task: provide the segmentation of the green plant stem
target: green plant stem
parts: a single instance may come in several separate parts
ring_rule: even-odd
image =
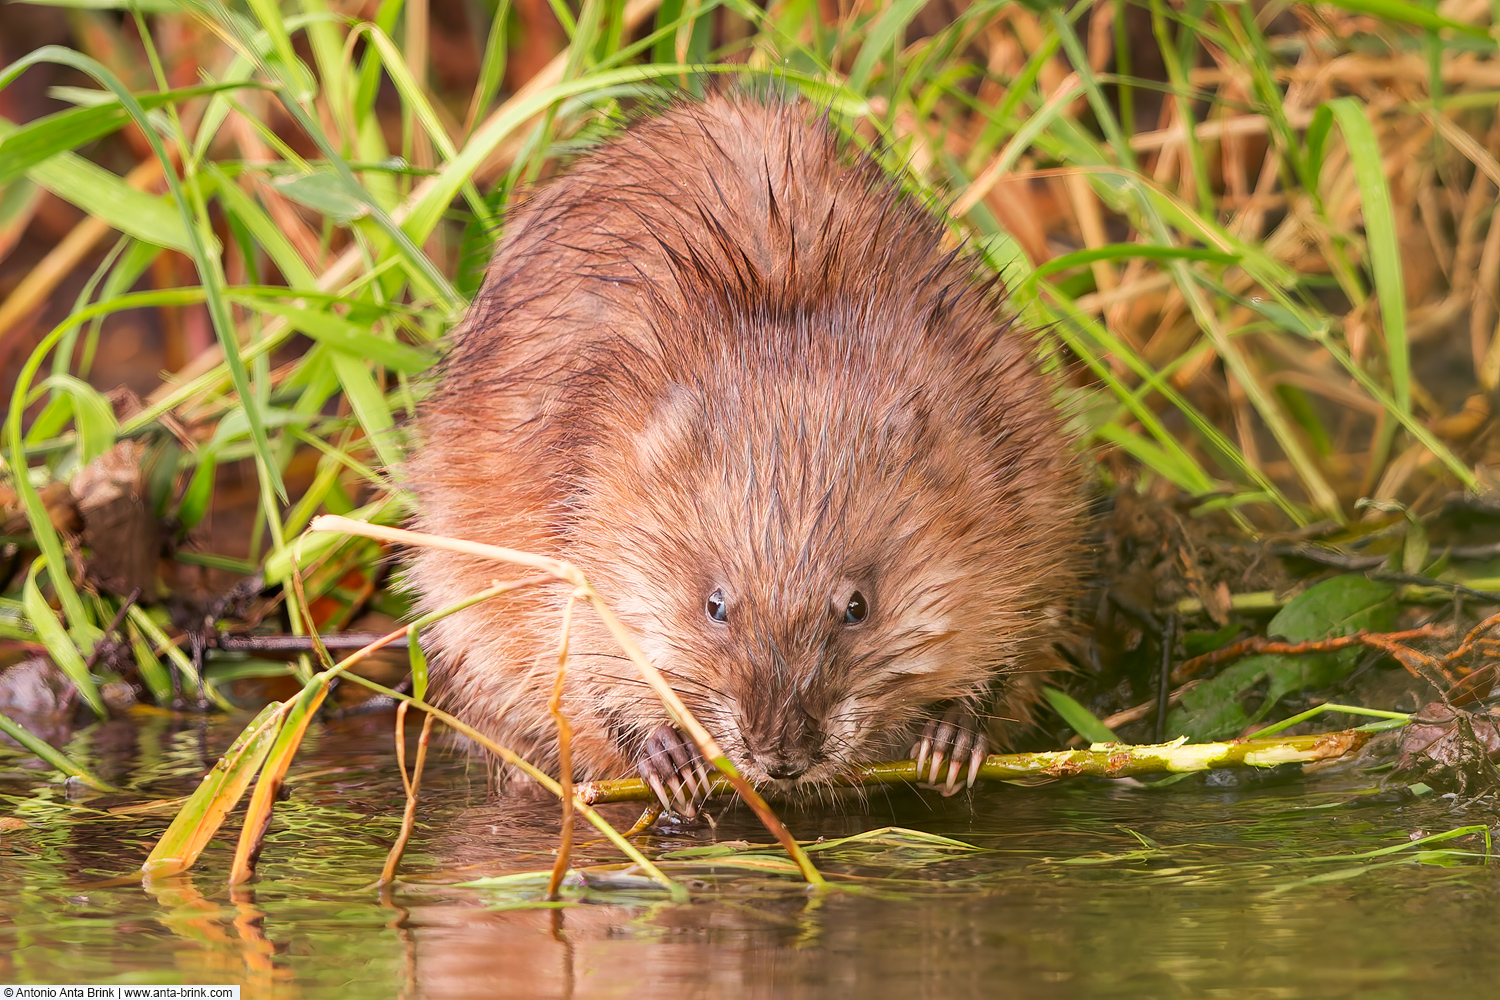
[[[1307,763],[1337,758],[1358,750],[1370,737],[1366,728],[1306,736],[1190,744],[1180,741],[1158,745],[1137,746],[1105,743],[1082,749],[987,756],[979,768],[979,778],[994,781],[1043,778],[1099,777],[1104,778],[1184,773],[1224,767],[1270,767],[1293,762]],[[916,783],[922,780],[913,760],[871,764],[834,783],[848,787]],[[639,778],[579,784],[579,794],[591,802],[650,801],[655,793]],[[712,794],[728,794],[734,790],[725,779],[712,778]]]

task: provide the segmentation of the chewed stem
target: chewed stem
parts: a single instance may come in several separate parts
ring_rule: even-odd
[[[1356,751],[1368,741],[1371,731],[1356,729],[1313,735],[1194,744],[1178,741],[1157,745],[1095,744],[1087,749],[988,755],[979,768],[980,779],[999,781],[1029,778],[1116,777],[1180,773],[1235,766],[1267,767],[1296,762],[1306,763],[1343,757]],[[921,782],[915,760],[869,764],[833,783],[847,787]],[[591,803],[649,800],[655,795],[640,778],[580,783],[576,788],[579,798]],[[721,776],[711,780],[711,794],[726,794],[735,788]]]

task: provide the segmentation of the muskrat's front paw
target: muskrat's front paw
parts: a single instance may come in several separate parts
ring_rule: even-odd
[[[916,769],[919,781],[931,762],[927,782],[936,786],[944,797],[955,795],[961,788],[972,788],[977,779],[979,768],[988,752],[989,742],[980,719],[969,705],[954,702],[942,715],[927,722],[911,752],[917,763]],[[968,763],[966,783],[960,784],[958,779],[965,759]],[[946,775],[940,785],[939,774],[945,760],[950,761]]]
[[[671,724],[663,723],[647,738],[637,767],[640,775],[654,791],[664,808],[689,820],[697,814],[697,804],[708,797],[710,790],[709,772],[696,746],[688,740]]]

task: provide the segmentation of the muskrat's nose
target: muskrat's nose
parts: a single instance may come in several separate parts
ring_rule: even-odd
[[[811,769],[818,760],[817,755],[797,750],[790,751],[768,752],[755,755],[755,761],[770,779],[782,781],[800,778]]]

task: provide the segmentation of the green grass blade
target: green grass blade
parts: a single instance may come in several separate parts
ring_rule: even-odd
[[[140,869],[147,878],[167,877],[184,871],[193,865],[259,770],[280,732],[283,715],[281,704],[273,704],[265,707],[245,729],[205,777],[155,846]]]
[[[388,468],[399,468],[402,456],[394,436],[395,421],[384,397],[362,359],[342,351],[336,351],[332,356],[332,362],[349,403],[381,461]]]
[[[132,187],[117,175],[70,152],[62,152],[26,170],[26,177],[65,201],[106,222],[113,228],[147,242],[187,252],[190,241],[181,219],[163,199]],[[10,123],[0,119],[0,135],[14,134]]]
[[[866,32],[864,41],[845,82],[849,89],[861,94],[866,92],[870,79],[880,60],[893,56],[899,35],[922,8],[926,6],[927,0],[895,0],[887,8],[873,19]]]
[[[1091,69],[1089,60],[1081,42],[1073,28],[1069,15],[1056,7],[1048,11],[1051,23],[1082,84],[1091,109],[1117,163],[1128,168],[1134,168],[1136,161],[1134,153],[1122,131],[1097,77]],[[1086,0],[1073,8],[1079,12],[1091,5],[1091,0]]]
[[[322,312],[267,301],[261,297],[229,293],[230,300],[261,312],[283,318],[295,329],[318,341],[354,357],[373,361],[390,370],[410,374],[420,373],[436,362],[436,354],[372,334],[368,328],[332,313]]]
[[[183,678],[185,684],[195,689],[201,687],[202,683],[198,673],[191,660],[151,617],[147,611],[137,604],[130,606],[127,612],[128,619],[156,649],[164,652]]]
[[[43,381],[40,387],[56,389],[71,402],[71,412],[79,442],[79,460],[81,465],[86,465],[113,447],[118,429],[113,407],[103,395],[87,383],[68,375],[53,375]]]
[[[701,66],[671,64],[633,67],[607,70],[555,85],[515,101],[471,137],[469,142],[421,189],[410,205],[402,226],[411,239],[421,241],[427,238],[464,184],[506,137],[526,122],[556,103],[569,98],[619,85],[666,78],[682,73],[710,71],[715,72],[737,72],[745,68],[733,65]]]
[[[1355,97],[1344,97],[1329,102],[1319,109],[1318,116],[1329,115],[1339,125],[1355,174],[1360,193],[1369,258],[1379,305],[1394,403],[1401,413],[1409,414],[1411,409],[1410,359],[1406,329],[1406,295],[1399,237],[1389,188],[1385,178],[1382,152],[1362,105]],[[1371,466],[1372,474],[1382,466],[1397,424],[1391,421],[1386,423],[1375,449],[1376,457]]]
[[[1028,283],[1068,269],[1102,261],[1141,259],[1161,261],[1178,260],[1229,265],[1239,262],[1235,255],[1218,251],[1186,247],[1175,247],[1128,243],[1107,245],[1060,255],[1036,267]]]
[[[132,623],[127,623],[127,630],[134,660],[141,679],[145,684],[157,705],[166,707],[171,705],[174,693],[170,673],[155,654],[141,631]]]
[[[316,276],[290,241],[254,199],[241,188],[239,184],[212,163],[205,165],[203,177],[212,179],[224,210],[246,227],[255,240],[258,247],[267,254],[290,286],[297,289],[314,290],[316,283]]]
[[[1324,0],[1330,5],[1385,21],[1392,21],[1409,24],[1433,31],[1450,30],[1476,38],[1494,41],[1490,33],[1481,26],[1459,22],[1440,16],[1429,9],[1403,0]]]
[[[43,597],[37,582],[38,573],[48,565],[46,555],[36,557],[29,569],[23,591],[23,602],[28,620],[45,646],[52,661],[73,683],[79,693],[96,715],[103,719],[107,713],[99,689],[75,643],[64,629]],[[50,572],[49,577],[55,582],[58,572]]]
[[[132,119],[118,100],[109,99],[108,103],[66,110],[15,127],[0,140],[0,185],[6,184],[55,155],[95,141],[120,129]],[[138,99],[145,110],[150,111],[169,103],[229,90],[261,85],[247,81],[212,84],[176,89],[162,93],[141,95]],[[107,93],[88,91],[106,98],[113,97]]]
[[[84,783],[91,788],[103,792],[119,792],[115,787],[104,781],[43,740],[28,731],[19,723],[0,713],[0,732],[9,737],[57,770]]]
[[[34,538],[47,564],[56,567],[68,567],[63,545],[44,503],[30,478],[22,425],[31,383],[44,359],[68,330],[81,321],[76,313],[72,320],[56,327],[46,335],[28,357],[17,378],[6,420],[6,442],[10,457],[11,478]],[[53,589],[61,605],[73,638],[86,653],[91,652],[101,633],[89,617],[69,574],[64,571],[50,574]]]
[[[1048,702],[1078,735],[1093,743],[1119,742],[1118,737],[1093,714],[1077,701],[1058,689],[1048,686],[1042,689]]]

